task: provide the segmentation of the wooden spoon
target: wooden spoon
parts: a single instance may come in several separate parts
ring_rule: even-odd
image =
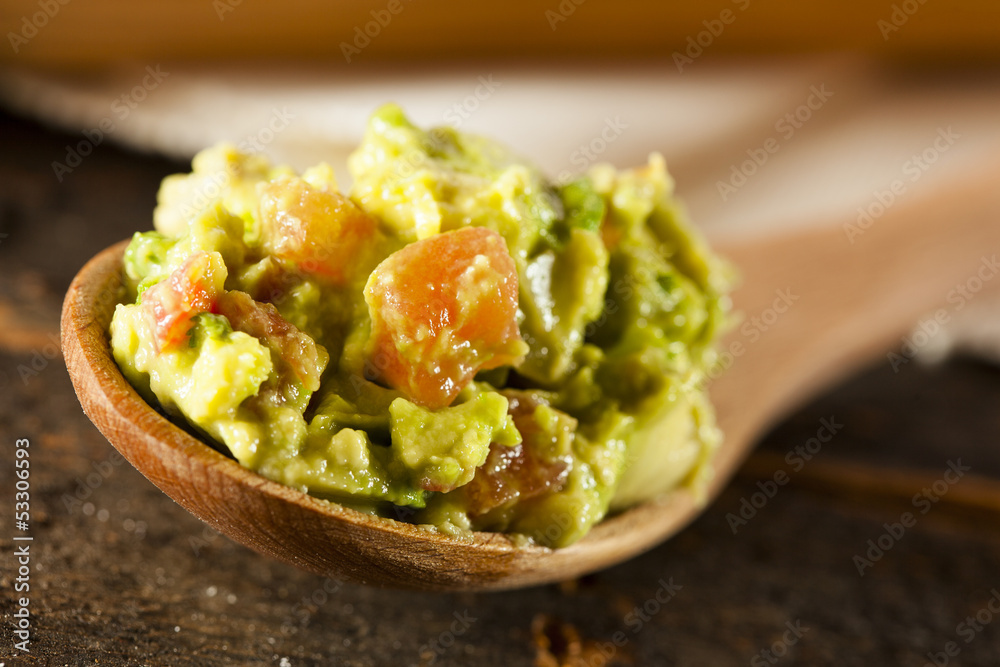
[[[682,529],[705,507],[682,489],[604,520],[581,541],[565,549],[514,546],[503,534],[476,533],[469,539],[458,539],[405,523],[370,516],[310,496],[257,475],[188,434],[147,405],[121,375],[110,354],[107,328],[119,295],[123,242],[98,254],[77,275],[66,296],[62,317],[62,345],[69,372],[84,411],[114,446],[149,479],[182,506],[219,531],[261,553],[326,576],[404,588],[444,590],[508,589],[572,578],[633,557]],[[711,391],[726,439],[714,458],[715,477],[707,489],[709,500],[719,493],[765,427],[819,388],[898,345],[911,326],[938,307],[949,318],[958,304],[946,298],[954,287],[997,277],[989,262],[1000,252],[1000,191],[995,170],[979,180],[896,204],[851,243],[839,223],[769,238],[727,243],[722,239],[715,245],[739,267],[744,280],[733,301],[745,320],[722,344],[733,356],[731,368],[714,383]]]

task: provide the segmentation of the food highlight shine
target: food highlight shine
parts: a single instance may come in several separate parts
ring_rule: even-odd
[[[446,128],[424,131],[414,126],[396,105],[377,109],[349,163],[353,186],[341,193],[331,168],[323,163],[300,173],[223,145],[195,156],[192,173],[165,178],[154,214],[155,231],[136,233],[124,256],[125,302],[117,306],[110,329],[112,351],[120,369],[143,397],[254,472],[314,496],[373,514],[423,525],[460,537],[473,530],[509,533],[516,543],[561,547],[578,540],[605,515],[684,485],[703,487],[720,437],[705,387],[718,333],[726,323],[731,272],[686,220],[661,156],[653,154],[645,167],[622,171],[600,164],[571,182],[558,185],[493,141]]]

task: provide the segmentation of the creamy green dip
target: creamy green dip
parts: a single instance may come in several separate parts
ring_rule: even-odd
[[[425,131],[412,125],[397,106],[387,104],[372,116],[362,143],[348,162],[354,185],[341,193],[327,164],[300,174],[224,145],[201,152],[193,161],[193,172],[164,179],[154,216],[155,231],[137,233],[125,253],[123,274],[131,297],[117,308],[110,329],[113,357],[140,394],[255,472],[320,498],[459,535],[471,530],[503,531],[555,548],[573,543],[608,513],[683,485],[701,486],[709,473],[708,462],[720,439],[705,391],[706,373],[715,361],[713,343],[726,318],[729,271],[684,218],[662,158],[654,154],[645,167],[620,172],[601,164],[569,184],[558,184],[490,140],[444,128]]]

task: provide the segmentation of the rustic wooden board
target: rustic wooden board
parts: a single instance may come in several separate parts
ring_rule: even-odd
[[[11,664],[209,665],[220,664],[365,665],[402,664],[553,665],[539,644],[591,657],[612,651],[621,664],[744,665],[782,639],[789,623],[807,629],[778,664],[925,664],[928,652],[940,652],[954,640],[963,665],[1000,663],[1000,630],[987,623],[966,642],[960,623],[984,609],[999,581],[1000,527],[995,499],[1000,490],[999,373],[968,361],[925,370],[909,362],[896,373],[885,362],[808,406],[774,430],[721,499],[686,532],[640,558],[576,582],[506,593],[440,595],[379,590],[327,581],[257,555],[206,529],[121,460],[81,413],[60,359],[49,346],[63,290],[85,259],[148,219],[157,182],[183,166],[102,146],[60,184],[50,169],[71,137],[47,133],[32,124],[0,117],[0,210],[0,336],[0,546],[0,593],[3,627],[0,661],[8,655],[14,596],[12,465],[16,437],[32,441],[32,654]],[[920,515],[915,524],[860,576],[854,561],[906,511]],[[730,519],[779,468],[791,478],[734,536]],[[922,515],[912,496],[935,483],[957,458],[973,469]],[[844,425],[799,472],[784,460],[787,454],[816,436],[823,418]],[[667,585],[683,586],[667,603]]]

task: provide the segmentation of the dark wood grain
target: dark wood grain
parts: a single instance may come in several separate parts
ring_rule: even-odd
[[[433,590],[490,590],[537,585],[587,574],[637,555],[686,526],[704,507],[686,488],[604,520],[582,540],[568,548],[516,547],[503,535],[483,532],[459,539],[398,521],[378,518],[317,499],[254,474],[169,422],[148,406],[124,380],[109,352],[107,329],[118,297],[123,242],[99,254],[80,271],[68,290],[62,313],[62,345],[70,375],[85,412],[117,449],[154,484],[215,529],[260,552],[320,574],[380,585]],[[893,345],[921,315],[943,306],[949,288],[976,274],[987,251],[1000,248],[1000,191],[995,187],[1000,165],[959,186],[921,195],[905,206],[893,207],[855,244],[848,242],[839,224],[822,225],[793,233],[722,247],[741,272],[743,284],[733,297],[736,310],[748,318],[764,317],[757,338],[736,329],[724,343],[745,349],[711,388],[725,440],[713,459],[714,476],[705,498],[715,498],[752,447],[762,429],[833,378],[839,378]]]
[[[531,665],[536,658],[531,619],[543,613],[573,626],[584,639],[604,645],[622,636],[623,665],[745,665],[780,638],[787,622],[801,621],[809,630],[778,664],[921,665],[949,641],[959,642],[961,665],[1000,665],[1000,629],[994,621],[965,644],[955,627],[984,606],[999,583],[1000,517],[944,497],[862,578],[851,560],[912,505],[917,486],[887,496],[813,482],[842,462],[873,472],[909,471],[914,485],[939,478],[949,459],[960,457],[999,489],[1000,372],[965,361],[927,369],[913,362],[894,372],[883,359],[866,372],[788,416],[761,442],[762,457],[753,457],[713,504],[686,530],[640,557],[568,584],[489,594],[439,594],[397,591],[341,583],[265,558],[219,535],[179,507],[121,458],[81,412],[62,362],[44,355],[45,336],[54,335],[61,298],[76,268],[108,242],[126,236],[151,207],[159,178],[184,167],[103,147],[75,173],[88,184],[71,183],[56,197],[35,197],[52,174],[48,163],[70,139],[0,115],[0,138],[16,150],[0,152],[0,223],[12,234],[0,244],[0,297],[40,316],[29,320],[38,342],[0,347],[0,457],[12,461],[14,438],[29,437],[33,443],[32,533],[35,538],[31,596],[34,630],[31,656],[7,664],[70,665],[272,665],[285,658],[293,665]],[[6,659],[13,602],[10,499],[0,501],[0,621],[3,625],[0,660]],[[727,518],[780,468],[792,479],[734,536]],[[785,455],[814,437],[821,420],[833,417],[845,426],[798,475],[784,463]],[[670,577],[684,589],[644,621],[637,613]],[[13,467],[0,464],[0,494],[13,487]],[[458,634],[449,634],[456,615],[473,621]],[[58,253],[46,244],[57,228],[63,236]],[[72,210],[81,218],[65,228],[60,221]],[[101,196],[126,185],[126,197]],[[18,369],[41,366],[22,380]]]

